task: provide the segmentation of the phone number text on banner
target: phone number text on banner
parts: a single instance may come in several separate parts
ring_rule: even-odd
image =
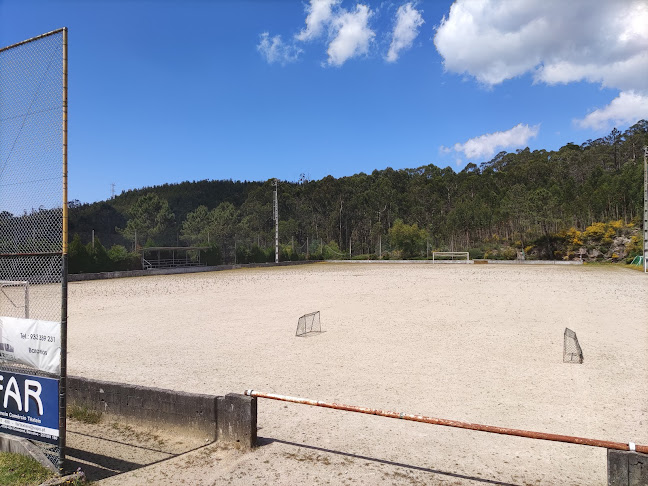
[[[0,316],[0,362],[18,363],[30,366],[39,370],[54,374],[60,374],[60,356],[61,352],[60,339],[61,326],[60,322],[29,319]]]

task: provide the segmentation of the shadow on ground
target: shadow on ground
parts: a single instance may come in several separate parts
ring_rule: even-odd
[[[444,471],[413,465],[397,462],[371,457],[335,450],[304,444],[264,437],[258,437],[257,444],[260,447],[274,443],[282,444],[315,451],[327,453],[349,458],[358,459],[374,463],[398,467],[410,470],[440,475],[457,479],[473,481],[479,483],[502,486],[521,486],[516,484],[461,474]]]
[[[152,465],[193,452],[212,443],[201,443],[177,436],[163,436],[135,426],[115,423],[88,424],[70,420],[68,424],[66,454],[67,461],[66,470],[73,471],[82,468],[89,480],[96,481]]]

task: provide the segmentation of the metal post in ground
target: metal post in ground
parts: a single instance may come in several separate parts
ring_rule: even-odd
[[[67,145],[68,141],[68,29],[64,28],[62,34],[62,61],[63,65],[62,80],[62,190],[62,269],[61,306],[60,357],[59,406],[59,451],[58,464],[59,474],[64,474],[66,465],[65,458],[66,439],[67,381],[67,310],[68,304],[67,299],[68,295],[68,149]]]
[[[273,183],[275,188],[274,193],[274,209],[275,231],[275,263],[279,262],[279,226],[278,203],[278,181],[276,178]]]
[[[648,145],[644,149],[644,249],[643,253],[644,259],[644,273],[648,272],[648,261],[646,261],[648,258]]]

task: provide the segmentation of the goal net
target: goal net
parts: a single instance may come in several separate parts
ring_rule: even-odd
[[[576,333],[568,328],[565,328],[564,335],[564,339],[563,362],[570,363],[583,363],[583,354],[577,338]]]
[[[29,318],[29,285],[28,281],[0,280],[0,316],[12,317]]]
[[[314,332],[321,332],[320,314],[319,310],[302,316],[298,319],[298,323],[296,332],[296,336],[302,336]]]
[[[432,258],[433,262],[440,261],[460,261],[467,262],[471,259],[468,252],[432,252]]]

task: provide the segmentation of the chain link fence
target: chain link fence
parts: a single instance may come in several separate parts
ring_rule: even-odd
[[[64,320],[66,290],[64,252],[64,226],[66,170],[65,158],[66,72],[64,67],[66,54],[66,31],[62,29],[0,50],[0,338],[6,342],[8,329],[2,329],[2,316],[8,322],[27,319],[60,323]],[[60,379],[64,371],[64,335],[58,337],[61,348],[61,373],[44,372],[35,367],[5,359],[10,353],[0,354],[0,371]],[[61,447],[64,443],[65,430],[59,430],[58,444],[35,441],[56,467],[60,467]],[[3,350],[13,349],[14,344],[2,342]]]

